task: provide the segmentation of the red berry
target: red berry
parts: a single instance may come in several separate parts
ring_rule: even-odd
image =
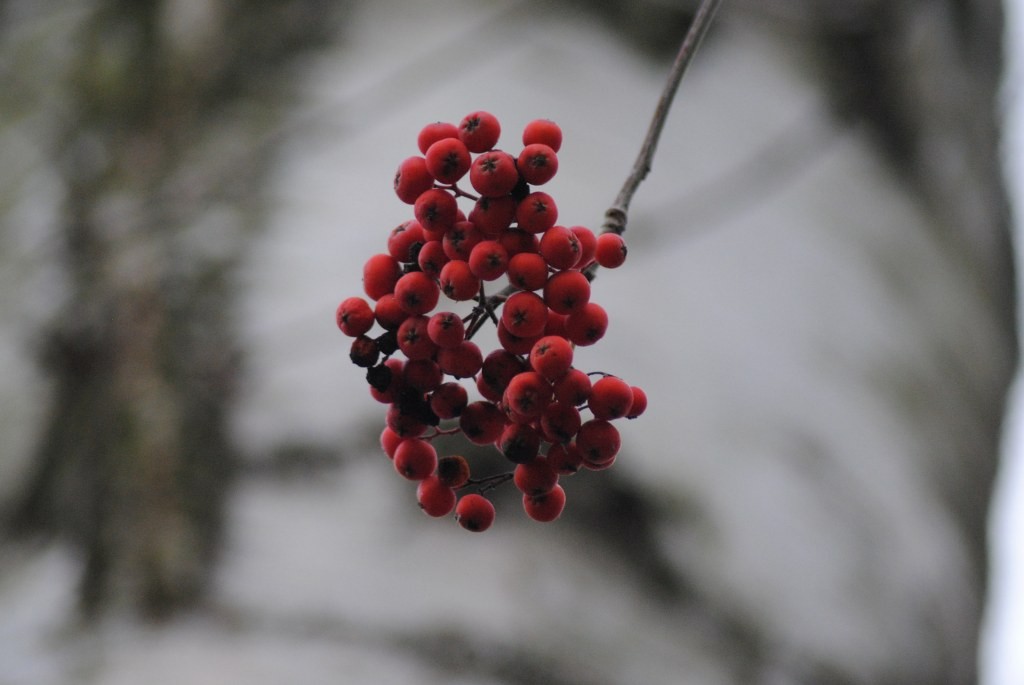
[[[588,406],[595,418],[609,420],[620,418],[627,414],[633,402],[633,394],[630,386],[621,379],[613,376],[606,376],[601,378],[593,384],[591,395]]]
[[[385,294],[378,299],[374,308],[374,315],[376,322],[382,326],[385,330],[392,331],[397,330],[401,323],[410,316],[405,310],[396,297],[392,294]]]
[[[450,259],[457,259],[468,261],[472,248],[483,240],[483,236],[471,221],[458,221],[444,235],[442,241],[445,253]]]
[[[596,249],[597,238],[593,232],[589,228],[582,226],[573,226],[570,229],[577,238],[580,248],[579,259],[574,268],[582,269],[589,265],[594,260]]]
[[[365,263],[363,269],[363,287],[367,296],[374,300],[380,299],[383,295],[393,293],[395,284],[402,275],[401,268],[397,260],[387,254],[377,254],[369,258]]]
[[[382,367],[376,367],[382,369],[386,382],[381,386],[370,385],[370,394],[376,401],[386,404],[394,403],[404,389],[404,366],[405,362],[400,359],[393,357],[385,361]]]
[[[517,228],[510,228],[503,233],[499,238],[499,240],[507,250],[510,258],[515,255],[523,253],[538,253],[539,249],[539,241],[536,235],[528,233]]]
[[[517,162],[517,168],[524,179],[531,185],[541,185],[552,179],[557,172],[558,166],[558,160],[555,151],[547,145],[540,143],[526,145],[519,155]]]
[[[494,443],[500,436],[506,421],[504,414],[493,402],[477,401],[468,404],[459,417],[459,426],[468,440],[477,445],[488,445]]]
[[[458,209],[457,203],[454,196],[446,190],[438,188],[432,188],[421,193],[415,201],[414,208],[414,215],[425,231],[434,233],[447,231],[456,224]]]
[[[437,362],[443,372],[456,378],[466,378],[474,376],[481,368],[483,360],[482,353],[479,347],[471,341],[463,341],[456,347],[440,349],[437,354]]]
[[[478,200],[469,214],[468,220],[472,222],[485,237],[494,238],[499,237],[511,224],[515,217],[516,201],[511,195],[503,195],[496,197],[482,197]]]
[[[604,336],[608,325],[608,316],[604,309],[598,304],[591,302],[584,306],[582,310],[570,314],[566,321],[566,331],[571,342],[580,346],[586,346],[594,344]]]
[[[395,451],[403,439],[399,436],[390,428],[385,426],[382,431],[380,437],[380,444],[383,450],[389,459],[393,459]]]
[[[456,138],[444,138],[433,143],[425,154],[425,159],[427,170],[438,182],[446,184],[454,184],[468,172],[471,162],[471,157],[464,143]]]
[[[427,425],[416,417],[402,411],[399,406],[393,404],[388,407],[386,414],[386,425],[390,428],[398,435],[404,439],[413,439],[418,438],[424,434],[427,429]],[[396,457],[398,452],[396,448]]]
[[[551,267],[555,269],[569,269],[575,266],[579,260],[581,253],[581,248],[576,234],[568,228],[556,225],[546,231],[540,241],[539,248],[540,253]]]
[[[394,461],[396,470],[404,477],[410,480],[423,480],[430,476],[434,471],[437,465],[437,454],[435,448],[427,441],[417,438],[409,438],[402,441],[395,450]]]
[[[532,347],[529,359],[531,367],[547,379],[552,381],[561,377],[568,371],[572,364],[573,356],[573,347],[565,338],[558,336],[543,336]]]
[[[445,253],[441,240],[429,240],[422,245],[418,251],[417,262],[421,270],[428,275],[435,278],[439,277],[440,272],[443,267],[450,259]]]
[[[558,474],[544,456],[530,461],[518,464],[515,468],[513,478],[515,486],[523,493],[529,495],[540,495],[550,491],[558,482]]]
[[[413,315],[426,314],[436,307],[440,294],[440,289],[437,283],[429,276],[420,271],[412,271],[402,276],[397,282],[394,289],[394,294],[405,311]]]
[[[465,327],[461,317],[451,312],[439,312],[434,314],[429,318],[427,330],[428,337],[437,345],[442,348],[454,348],[463,342],[465,335]]]
[[[499,197],[508,195],[515,188],[519,181],[519,174],[513,157],[504,151],[492,150],[476,157],[472,162],[469,173],[471,186],[484,197]]]
[[[504,323],[499,320],[497,328],[497,335],[499,343],[504,350],[517,355],[526,355],[531,351],[533,344],[541,337],[541,334],[528,337],[523,337],[517,336],[509,332]]]
[[[459,126],[459,136],[471,153],[481,153],[492,149],[497,143],[500,136],[500,123],[494,115],[485,111],[476,111],[465,116]]]
[[[463,260],[450,260],[441,270],[439,277],[441,289],[448,298],[457,301],[465,301],[473,299],[479,292],[481,282],[479,278],[473,274],[467,262]]]
[[[336,322],[339,329],[346,335],[353,337],[358,337],[368,332],[374,324],[374,311],[363,298],[355,297],[350,297],[341,302],[336,311]]]
[[[493,281],[505,274],[507,269],[509,257],[507,251],[500,242],[493,240],[485,240],[475,245],[469,255],[468,263],[472,272],[483,281]]]
[[[533,371],[524,371],[512,378],[505,391],[503,398],[504,404],[522,416],[528,418],[539,417],[544,410],[552,400],[552,391],[550,383],[541,375]]]
[[[581,272],[573,270],[557,272],[549,278],[543,290],[543,301],[553,312],[568,315],[582,311],[589,302],[591,291],[590,282]]]
[[[400,262],[414,262],[421,246],[426,240],[422,226],[415,219],[404,222],[393,229],[389,235],[387,242],[388,251],[391,256]]]
[[[556,152],[559,151],[562,141],[562,132],[559,126],[553,121],[546,119],[537,119],[528,123],[524,129],[522,137],[522,141],[525,146],[537,143],[544,144]]]
[[[483,496],[475,493],[471,493],[462,497],[456,505],[455,511],[456,519],[463,528],[472,532],[481,532],[487,530],[493,523],[495,516],[495,509],[493,504]]]
[[[547,461],[556,472],[561,475],[569,475],[578,472],[583,463],[583,456],[573,443],[566,444],[554,444],[549,448],[547,456]]]
[[[589,400],[592,388],[592,384],[588,375],[578,369],[571,369],[553,384],[554,395],[557,402],[572,406],[581,406]]]
[[[434,474],[420,481],[417,487],[417,498],[420,508],[431,517],[440,517],[445,516],[452,512],[455,507],[457,497],[454,489],[444,483]]]
[[[612,232],[606,232],[597,236],[595,259],[600,266],[607,268],[615,268],[622,265],[626,261],[627,249],[626,244],[621,236]]]
[[[637,418],[639,416],[646,410],[648,402],[646,393],[640,388],[636,386],[632,386],[633,401],[626,415],[626,418],[631,419]]]
[[[573,405],[553,402],[542,412],[540,425],[543,436],[551,443],[568,443],[576,436],[581,426],[581,418],[580,413]]]
[[[403,369],[403,380],[406,386],[422,393],[431,392],[440,386],[443,381],[443,374],[438,364],[430,359],[416,359],[407,362]]]
[[[410,360],[432,358],[438,349],[437,345],[430,339],[427,330],[429,320],[424,315],[411,316],[400,325],[397,332],[397,344],[402,353]]]
[[[507,269],[509,284],[524,291],[533,291],[542,288],[547,281],[548,276],[547,263],[543,256],[536,253],[523,252],[510,257]]]
[[[540,234],[552,227],[556,223],[558,215],[557,207],[552,197],[546,193],[538,191],[528,194],[516,207],[516,220],[520,229],[533,234]]]
[[[520,357],[503,349],[499,349],[488,354],[483,363],[477,382],[478,389],[485,398],[495,402],[500,401],[509,382],[518,374],[526,370],[525,364]]]
[[[421,153],[425,154],[431,145],[440,140],[447,138],[459,138],[459,129],[453,124],[446,122],[434,122],[423,127],[419,133],[417,139],[417,145]]]
[[[535,459],[538,455],[541,441],[541,436],[532,425],[521,423],[509,423],[504,429],[498,442],[499,448],[505,457],[514,463],[521,464]]]
[[[547,315],[547,306],[542,298],[533,292],[520,291],[511,295],[502,306],[501,321],[509,333],[522,338],[527,338],[538,336],[543,333]]]
[[[458,417],[468,404],[468,392],[462,385],[456,382],[448,382],[442,384],[430,394],[430,409],[441,419],[452,419]]]
[[[582,424],[576,438],[576,445],[585,460],[600,464],[609,461],[615,457],[620,447],[620,436],[618,431],[609,421],[598,419],[593,419]]]
[[[530,518],[539,522],[551,522],[557,519],[564,509],[566,498],[564,490],[560,485],[556,485],[553,489],[543,494],[534,496],[523,494],[523,509]]]
[[[394,190],[401,201],[407,204],[414,204],[419,196],[424,192],[433,187],[434,180],[427,169],[425,158],[416,156],[408,158],[399,165],[394,178]]]

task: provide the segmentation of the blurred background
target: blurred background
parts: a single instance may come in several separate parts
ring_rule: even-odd
[[[1012,609],[1024,566],[1012,562],[1014,494],[999,474],[1008,392],[1017,367],[1017,311],[1006,166],[1019,187],[1010,105],[1019,97],[1010,27],[1021,12],[996,0],[735,0],[725,3],[674,104],[651,174],[632,202],[627,265],[598,275],[592,296],[612,314],[608,336],[576,357],[584,368],[610,370],[648,391],[650,409],[623,428],[624,449],[612,470],[566,478],[567,510],[554,525],[529,522],[511,494],[499,498],[496,527],[478,536],[425,516],[375,444],[383,419],[333,322],[337,302],[361,291],[361,264],[410,213],[392,194],[391,178],[424,124],[487,108],[504,124],[500,147],[518,149],[522,127],[533,118],[553,118],[565,131],[558,176],[548,185],[563,223],[598,227],[635,157],[675,50],[698,3],[685,0],[516,1],[278,0],[1,0],[0,5],[0,360],[0,524],[0,685],[163,683],[603,684],[608,683],[1020,683],[1024,675]]]

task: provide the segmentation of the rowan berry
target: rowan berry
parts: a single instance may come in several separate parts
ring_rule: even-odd
[[[540,253],[552,268],[560,270],[573,268],[580,259],[581,249],[576,234],[564,226],[556,225],[544,232],[539,244]]]
[[[551,381],[558,379],[566,373],[572,365],[573,357],[573,347],[565,338],[558,336],[543,336],[532,347],[529,359],[531,367],[545,378]]]
[[[346,335],[352,337],[358,337],[368,332],[375,322],[373,310],[363,298],[357,297],[350,297],[341,302],[336,311],[336,322],[339,329]]]
[[[523,371],[527,370],[526,365],[520,357],[503,349],[499,349],[489,353],[483,362],[477,382],[477,386],[482,395],[492,401],[500,401],[511,379]]]
[[[402,322],[410,316],[408,312],[404,309],[399,301],[394,295],[389,293],[380,297],[375,304],[374,309],[374,317],[376,322],[388,331],[396,331]]]
[[[457,301],[465,301],[473,299],[479,292],[481,281],[472,272],[467,262],[463,260],[451,260],[442,268],[439,278],[441,289],[448,298]]]
[[[555,225],[558,215],[557,205],[549,194],[539,191],[528,194],[516,207],[516,221],[520,229],[533,234],[540,234]]]
[[[580,412],[573,405],[551,402],[541,415],[540,427],[545,439],[552,443],[568,443],[575,437],[581,426],[581,419]]]
[[[454,184],[468,172],[471,162],[471,157],[466,146],[459,138],[444,138],[433,143],[424,155],[427,169],[434,179],[443,184]]]
[[[474,493],[469,493],[458,500],[455,509],[456,521],[465,529],[472,532],[482,532],[486,530],[492,525],[495,518],[495,507],[490,501],[481,495]]]
[[[528,337],[523,337],[517,336],[509,332],[504,323],[499,320],[497,328],[497,337],[502,349],[516,355],[526,355],[531,351],[533,344],[543,335],[540,334]]]
[[[560,516],[566,503],[566,496],[563,488],[558,484],[549,491],[539,495],[523,495],[523,509],[530,518],[539,522],[552,522]]]
[[[419,482],[417,486],[417,500],[420,507],[427,515],[434,517],[440,517],[445,516],[452,512],[455,507],[457,496],[453,488],[444,483],[435,475],[431,475]]]
[[[400,263],[388,254],[378,254],[370,257],[365,263],[363,269],[363,284],[365,293],[370,299],[378,300],[384,295],[392,293],[395,285],[402,274]]]
[[[544,335],[557,336],[567,338],[565,323],[567,319],[567,315],[554,312],[549,309],[547,320],[545,327]]]
[[[531,234],[517,228],[510,228],[503,233],[498,239],[506,249],[510,257],[524,253],[539,253],[539,241],[536,235]]]
[[[364,335],[361,335],[353,340],[350,349],[350,359],[355,365],[366,368],[374,366],[376,364],[380,354],[378,346],[374,340]]]
[[[380,435],[380,444],[382,449],[389,459],[393,459],[395,451],[403,439],[387,426],[385,426]]]
[[[594,344],[604,336],[608,325],[608,317],[606,311],[598,304],[591,302],[585,305],[582,310],[570,314],[566,321],[566,331],[571,342],[579,346],[586,346]]]
[[[573,368],[553,383],[553,390],[556,401],[562,404],[574,406],[581,406],[589,400],[592,389],[592,383],[588,375],[578,369]]]
[[[506,458],[516,464],[521,464],[535,459],[539,452],[541,437],[535,428],[529,424],[512,422],[506,425],[498,441],[499,448]]]
[[[456,378],[470,378],[480,371],[483,360],[482,353],[479,347],[471,341],[465,340],[455,347],[443,348],[437,352],[437,362],[443,372]]]
[[[471,270],[477,277],[484,281],[494,281],[506,273],[509,259],[507,251],[500,242],[493,240],[485,240],[476,244],[472,249],[467,260]]]
[[[425,314],[435,308],[438,302],[440,294],[440,289],[437,283],[429,276],[420,271],[413,271],[402,275],[395,285],[394,294],[404,310],[410,314],[415,315]]]
[[[575,443],[577,448],[583,456],[584,460],[600,464],[606,462],[615,457],[619,450],[621,442],[619,432],[610,422],[600,419],[592,419],[582,424],[577,434]]]
[[[542,298],[533,292],[522,291],[511,294],[502,306],[501,321],[509,333],[522,338],[527,338],[538,336],[543,333],[547,315],[547,306]]]
[[[421,270],[428,275],[434,278],[439,277],[441,269],[450,259],[445,253],[442,240],[429,240],[422,245],[419,250],[417,256],[417,263]]]
[[[509,195],[519,182],[519,174],[512,156],[502,150],[492,150],[476,157],[472,162],[469,173],[471,186],[484,197],[499,197]]]
[[[468,216],[468,220],[472,222],[485,237],[492,238],[499,237],[512,223],[515,217],[516,201],[512,196],[508,195],[493,197],[482,196],[475,204]]]
[[[597,236],[595,259],[600,266],[611,269],[620,266],[626,261],[627,249],[625,242],[621,236],[613,232],[606,232]]]
[[[389,235],[387,242],[388,253],[399,262],[415,262],[420,248],[426,240],[422,226],[416,220],[408,220],[394,228]]]
[[[504,404],[522,416],[528,418],[538,418],[551,401],[553,396],[550,383],[536,371],[524,371],[513,377],[506,388],[503,398]]]
[[[631,387],[633,398],[633,400],[629,410],[626,415],[626,418],[633,419],[641,415],[646,409],[648,401],[646,393],[640,388],[636,386]]]
[[[553,274],[546,283],[543,290],[543,302],[553,311],[560,314],[570,315],[584,310],[589,302],[591,291],[590,282],[580,271],[568,270]]]
[[[430,233],[436,233],[449,230],[456,223],[458,210],[457,202],[454,196],[446,190],[439,188],[431,188],[421,193],[415,201],[414,206],[414,216],[424,230]]]
[[[427,332],[429,338],[440,348],[450,348],[455,347],[462,343],[465,338],[465,327],[461,317],[451,312],[438,312],[429,317]]]
[[[434,473],[438,459],[436,450],[428,441],[417,438],[407,438],[401,442],[395,450],[394,459],[395,468],[401,475],[410,480],[422,480]]]
[[[396,402],[404,388],[404,366],[405,362],[393,356],[368,371],[368,381],[371,371],[375,378],[370,384],[370,394],[377,401],[384,404],[390,404]]]
[[[516,487],[523,493],[529,495],[541,495],[551,490],[558,482],[558,474],[545,457],[539,457],[530,461],[518,464],[514,470],[513,480]]]
[[[596,235],[588,228],[584,226],[572,226],[570,229],[576,237],[580,248],[580,255],[575,267],[582,270],[594,261],[596,249],[597,239]]]
[[[557,443],[551,445],[546,456],[547,460],[551,467],[560,475],[570,475],[576,473],[583,466],[583,457],[576,446],[572,443],[563,444]]]
[[[432,358],[439,348],[430,338],[427,331],[429,320],[425,315],[411,316],[400,325],[397,332],[398,347],[409,360]]]
[[[475,111],[465,116],[459,126],[459,136],[470,152],[481,153],[492,149],[498,141],[501,129],[498,119],[491,113],[484,111]]]
[[[623,417],[628,413],[633,401],[633,394],[630,386],[621,379],[613,376],[605,376],[594,382],[588,405],[591,412],[597,419],[611,420]]]
[[[462,385],[456,382],[447,382],[439,385],[430,395],[430,408],[441,419],[450,419],[457,418],[468,404],[468,392]]]
[[[518,157],[517,167],[522,177],[531,185],[541,185],[552,179],[558,171],[558,160],[555,151],[547,145],[540,143],[534,143],[525,146]]]
[[[522,137],[523,146],[527,146],[536,143],[545,144],[557,153],[559,151],[562,141],[563,135],[559,126],[553,121],[546,119],[537,119],[528,123],[524,129]]]
[[[483,401],[475,401],[468,404],[459,417],[459,426],[463,433],[470,442],[477,445],[486,445],[494,443],[500,436],[506,422],[505,417],[499,408],[493,402]]]
[[[445,253],[450,259],[457,259],[467,261],[473,247],[485,239],[472,222],[466,221],[459,221],[444,234],[442,242]]]
[[[417,146],[421,153],[425,154],[431,145],[440,140],[447,138],[459,138],[459,131],[458,127],[451,123],[438,121],[427,125],[422,128],[417,137]]]
[[[387,426],[392,429],[395,433],[404,439],[411,439],[418,438],[426,432],[428,426],[426,421],[421,420],[421,418],[405,411],[397,404],[393,404],[389,406],[385,416]]]
[[[407,362],[403,369],[403,380],[406,386],[412,388],[421,393],[431,392],[438,388],[443,382],[443,373],[439,364],[430,359],[415,359]]]
[[[406,204],[414,204],[419,196],[424,192],[433,187],[434,180],[427,168],[426,161],[423,157],[415,156],[406,159],[400,164],[394,177],[394,189],[399,199]]]
[[[439,459],[436,474],[441,481],[450,487],[455,488],[459,488],[465,485],[468,481],[470,477],[470,467],[465,457],[458,455],[450,455]]]

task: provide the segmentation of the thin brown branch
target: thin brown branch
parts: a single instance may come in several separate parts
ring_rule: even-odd
[[[603,231],[621,234],[625,230],[629,205],[638,187],[651,170],[654,154],[670,107],[679,85],[711,23],[714,16],[723,0],[703,0],[685,36],[672,67],[653,116],[645,138],[631,172],[611,207],[606,211]]]

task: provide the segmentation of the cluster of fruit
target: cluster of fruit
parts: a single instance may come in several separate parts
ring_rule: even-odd
[[[531,188],[548,182],[557,172],[562,132],[554,122],[535,119],[524,128],[519,156],[497,149],[501,125],[491,113],[480,111],[467,115],[459,125],[437,122],[422,128],[417,140],[420,153],[401,162],[393,183],[398,198],[413,207],[413,217],[390,231],[386,252],[369,257],[363,268],[364,297],[347,297],[336,310],[337,326],[353,339],[349,358],[365,369],[372,397],[388,406],[380,444],[400,475],[417,483],[417,501],[427,514],[438,517],[454,512],[460,525],[479,532],[491,526],[496,511],[486,492],[509,479],[522,491],[524,511],[535,520],[552,521],[562,513],[566,498],[558,478],[584,469],[599,470],[612,466],[621,443],[613,420],[640,416],[648,402],[643,391],[610,374],[581,372],[573,365],[575,347],[595,344],[605,333],[609,319],[603,307],[589,300],[593,264],[612,269],[623,264],[627,250],[621,236],[611,231],[596,235],[587,227],[559,225],[557,207],[551,195]],[[494,445],[511,470],[474,480],[468,460],[460,455],[439,456],[433,438],[458,433],[474,445]],[[486,354],[472,338],[489,322],[496,326],[498,347]],[[502,279],[505,287],[488,295],[486,285]],[[454,305],[435,312],[443,295]],[[470,401],[469,390],[475,388],[482,399]],[[467,175],[473,192],[458,185]],[[459,206],[460,201],[473,204],[466,215]]]

